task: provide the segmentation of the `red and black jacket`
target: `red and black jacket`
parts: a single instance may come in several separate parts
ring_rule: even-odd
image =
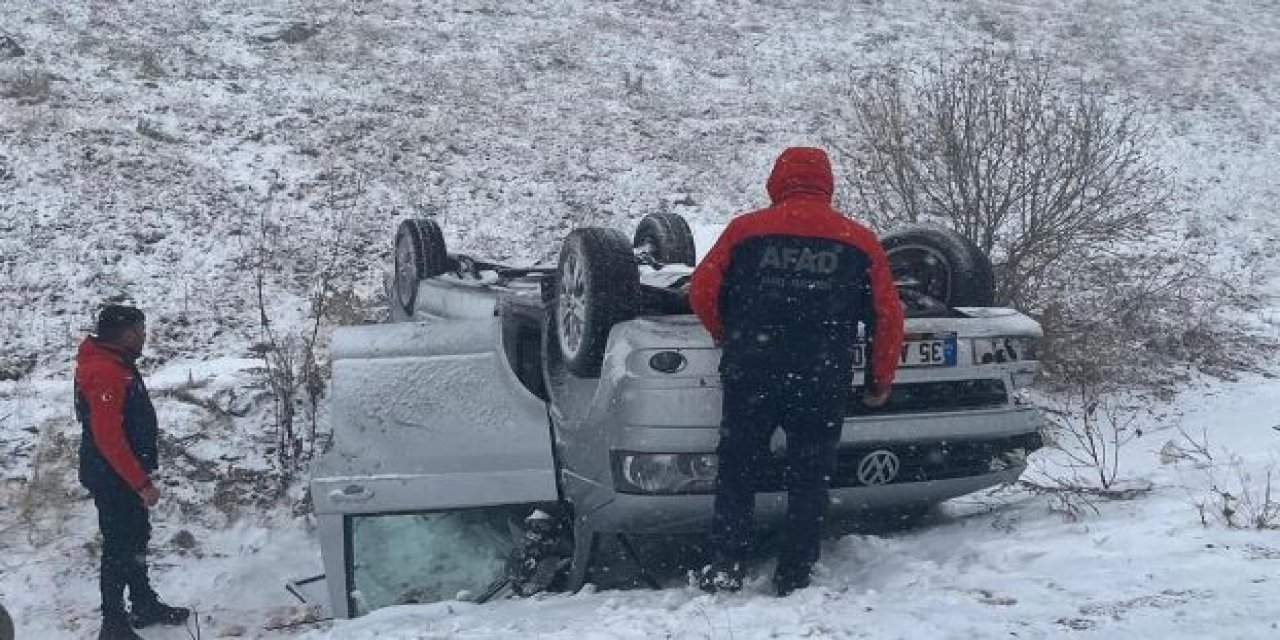
[[[157,438],[158,430],[156,414],[141,375],[133,364],[134,357],[117,347],[99,342],[90,336],[81,343],[76,359],[75,384],[75,411],[82,428],[79,472],[81,483],[93,492],[122,483],[137,492],[149,483],[148,473],[158,468]]]
[[[868,380],[880,385],[891,384],[896,374],[903,337],[903,312],[884,251],[872,231],[832,209],[833,176],[827,154],[816,148],[790,148],[779,157],[767,184],[773,206],[735,218],[693,273],[690,291],[690,305],[722,349],[722,373],[729,375],[736,369],[762,368],[792,372],[817,371],[817,380],[832,380],[851,373],[860,322],[871,345]]]

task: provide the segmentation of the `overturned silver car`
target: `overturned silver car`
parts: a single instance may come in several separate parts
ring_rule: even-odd
[[[688,308],[687,285],[696,257],[694,235],[679,215],[647,215],[630,239],[615,230],[583,227],[568,235],[555,266],[511,267],[447,251],[441,228],[431,219],[404,220],[396,234],[392,324],[338,329],[331,345],[333,448],[317,465],[311,482],[331,607],[336,617],[356,616],[386,605],[459,598],[481,601],[502,594],[577,588],[589,579],[602,542],[652,535],[709,531],[720,419],[719,352]],[[939,228],[913,225],[882,237],[907,313],[907,337],[891,402],[880,410],[867,410],[852,389],[831,491],[833,516],[855,518],[884,509],[918,513],[945,500],[1017,479],[1029,453],[1041,446],[1037,411],[1020,403],[1014,390],[1029,383],[1038,368],[1030,348],[1042,329],[1016,310],[991,307],[991,266],[982,253],[958,235]],[[787,497],[781,483],[785,441],[779,432],[774,443],[779,467],[757,498],[756,519],[763,532],[782,520]]]

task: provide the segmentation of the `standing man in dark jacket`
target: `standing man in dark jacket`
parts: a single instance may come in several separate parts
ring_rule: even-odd
[[[734,219],[692,275],[690,304],[721,349],[723,407],[712,537],[716,560],[698,578],[703,590],[738,590],[743,582],[743,563],[751,541],[755,495],[760,470],[768,467],[769,441],[779,427],[786,435],[786,483],[789,493],[784,542],[773,580],[781,596],[808,585],[812,566],[818,557],[822,523],[828,503],[827,478],[833,470],[837,445],[853,383],[854,358],[860,322],[870,343],[869,369],[860,400],[869,407],[883,406],[889,398],[903,338],[903,314],[884,251],[872,231],[832,209],[833,175],[827,154],[818,148],[789,148],[777,160],[767,185],[773,206]]]
[[[150,585],[145,557],[151,530],[148,511],[160,497],[148,474],[158,469],[156,414],[141,376],[134,364],[147,339],[144,312],[132,307],[109,305],[100,310],[95,335],[84,339],[77,354],[75,377],[75,410],[82,427],[79,475],[82,484],[91,492],[97,508],[103,543],[100,574],[103,622],[99,640],[140,640],[131,628],[159,624],[183,624],[190,611],[162,603]],[[124,603],[124,592],[127,585],[132,608],[127,614]]]

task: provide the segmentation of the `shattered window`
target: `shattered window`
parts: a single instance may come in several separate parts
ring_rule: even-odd
[[[504,565],[511,552],[521,543],[523,518],[532,510],[526,506],[499,506],[440,512],[351,517],[351,607],[353,615],[362,615],[379,608],[399,604],[426,603],[444,600],[473,600],[503,576]]]

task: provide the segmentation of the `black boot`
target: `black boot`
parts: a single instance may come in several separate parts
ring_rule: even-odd
[[[797,590],[810,586],[811,567],[805,565],[800,567],[788,568],[779,567],[775,574],[773,580],[779,597],[785,597]]]
[[[98,640],[144,640],[141,636],[137,635],[130,626],[127,619],[123,616],[109,616],[104,618],[100,632],[98,636]]]
[[[742,589],[745,577],[745,570],[740,562],[720,561],[704,566],[696,575],[697,585],[700,589],[708,593],[725,592],[736,592]]]
[[[143,628],[155,624],[176,625],[185,623],[190,614],[190,610],[182,607],[172,607],[156,599],[140,604],[135,604],[132,608],[129,621],[134,628]]]

